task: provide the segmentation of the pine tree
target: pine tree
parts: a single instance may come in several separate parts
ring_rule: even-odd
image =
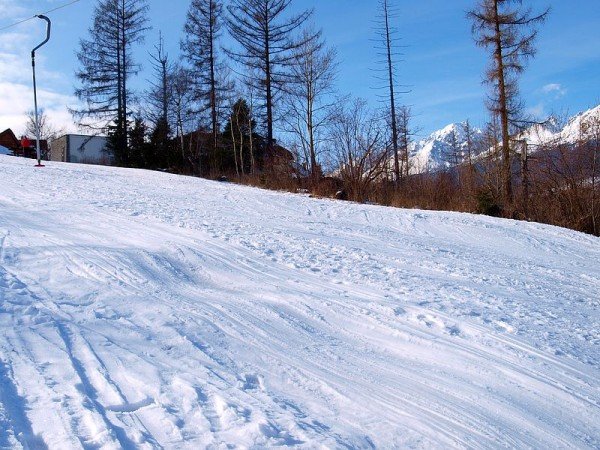
[[[92,120],[91,125],[105,130],[111,128],[111,146],[116,160],[122,162],[127,160],[128,148],[127,140],[131,93],[128,87],[128,80],[140,70],[130,55],[133,45],[143,40],[147,21],[147,7],[146,0],[99,0],[94,12],[93,24],[89,30],[90,39],[80,40],[80,49],[77,54],[81,69],[75,74],[81,86],[75,89],[75,95],[85,105],[80,109],[71,111],[81,121]]]
[[[476,8],[468,13],[477,44],[490,50],[490,66],[486,75],[485,81],[493,86],[493,95],[489,105],[490,112],[499,117],[501,126],[502,168],[504,199],[507,206],[513,203],[511,152],[511,131],[519,122],[521,107],[518,94],[518,75],[524,71],[526,61],[535,55],[534,45],[537,34],[535,26],[545,21],[549,11],[548,9],[540,14],[533,14],[531,8],[522,8],[522,0],[480,0]]]
[[[150,88],[146,95],[146,99],[148,104],[148,115],[155,127],[161,122],[169,123],[172,116],[173,96],[173,66],[170,61],[170,59],[164,48],[164,41],[161,33],[159,33],[159,40],[158,44],[154,46],[154,52],[149,54],[153,70],[154,77],[150,82]]]
[[[147,142],[148,128],[140,116],[136,116],[130,129],[128,138],[129,144],[129,166],[140,168],[152,168],[152,159],[153,161],[152,149]]]
[[[184,30],[185,36],[181,44],[182,49],[191,68],[190,73],[193,85],[195,100],[201,102],[210,112],[210,124],[213,142],[211,161],[212,171],[218,171],[216,154],[218,146],[219,128],[219,106],[223,103],[222,100],[231,89],[231,84],[226,81],[226,66],[218,59],[218,41],[221,36],[223,8],[222,3],[218,0],[192,0],[187,15],[187,19]]]

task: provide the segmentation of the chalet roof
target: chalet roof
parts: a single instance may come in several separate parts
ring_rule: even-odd
[[[12,150],[17,149],[21,147],[19,139],[15,135],[13,131],[9,128],[0,133],[0,145],[1,145]]]

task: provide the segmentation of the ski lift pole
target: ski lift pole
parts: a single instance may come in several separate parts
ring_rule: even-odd
[[[47,25],[47,34],[45,40],[40,44],[32,50],[31,55],[32,60],[33,82],[35,114],[36,142],[37,163],[36,167],[44,167],[41,163],[40,136],[40,129],[38,112],[37,93],[36,79],[35,62],[35,52],[44,45],[50,40],[51,26],[51,22],[49,18],[43,15],[37,15],[36,17],[46,21]]]

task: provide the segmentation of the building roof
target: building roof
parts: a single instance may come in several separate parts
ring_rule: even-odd
[[[17,150],[21,148],[21,145],[19,140],[15,135],[13,131],[10,128],[5,130],[0,133],[0,145],[11,150]]]

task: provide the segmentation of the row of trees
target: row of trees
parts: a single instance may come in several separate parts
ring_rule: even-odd
[[[410,109],[397,101],[406,92],[398,82],[399,66],[395,9],[389,0],[380,0],[378,8],[378,49],[382,58],[380,67],[383,107],[374,111],[366,101],[339,95],[336,89],[337,66],[335,49],[328,47],[321,32],[310,25],[312,9],[291,14],[292,0],[191,0],[181,41],[182,57],[173,58],[165,52],[162,36],[151,53],[154,76],[141,102],[136,102],[128,81],[140,70],[132,58],[132,46],[141,42],[148,27],[147,0],[98,0],[89,40],[82,40],[78,57],[82,67],[77,74],[80,84],[76,92],[84,107],[73,113],[90,125],[109,130],[112,151],[119,164],[153,168],[169,168],[204,176],[233,175],[265,178],[266,161],[278,152],[275,134],[284,135],[299,164],[288,164],[288,171],[272,171],[273,177],[286,178],[290,186],[302,185],[324,193],[341,189],[348,198],[361,201],[376,199],[388,204],[391,197],[404,206],[424,202],[422,193],[414,188],[439,177],[429,175],[411,176],[410,140],[413,135]],[[547,18],[548,10],[535,14],[519,0],[480,0],[468,14],[476,43],[489,52],[489,67],[484,79],[491,89],[487,104],[491,116],[485,139],[474,141],[470,127],[465,133],[469,141],[466,149],[457,145],[449,158],[457,170],[438,176],[451,181],[463,205],[479,204],[480,209],[509,216],[528,215],[522,200],[514,198],[520,167],[528,167],[527,160],[515,157],[522,154],[519,134],[533,122],[524,116],[517,83],[529,59],[534,56],[537,27]],[[225,33],[235,45],[223,49]],[[323,167],[334,176],[323,181]],[[488,158],[476,157],[483,152]]]
[[[148,8],[146,0],[98,0],[89,39],[81,41],[78,56],[81,67],[77,74],[80,84],[75,93],[85,107],[72,112],[80,121],[110,132],[111,147],[118,164],[133,165],[130,134],[132,123],[139,117],[151,125],[152,144],[164,147],[173,136],[182,157],[179,163],[199,168],[196,172],[205,175],[214,175],[232,168],[222,165],[232,159],[238,173],[246,167],[239,153],[246,149],[252,157],[255,149],[268,155],[275,146],[275,130],[288,137],[296,154],[315,184],[322,174],[322,166],[333,161],[322,156],[335,146],[331,140],[337,122],[345,116],[340,104],[355,101],[338,95],[335,88],[337,72],[336,51],[326,45],[321,32],[310,25],[312,10],[305,10],[296,15],[290,14],[292,0],[231,0],[226,8],[222,0],[191,0],[180,46],[184,63],[174,63],[164,49],[162,36],[151,55],[155,75],[142,103],[134,105],[133,94],[128,88],[130,79],[138,73],[139,67],[132,59],[132,46],[142,41],[147,25]],[[385,61],[386,87],[390,118],[378,111],[379,119],[388,122],[385,132],[391,145],[388,157],[394,155],[396,183],[408,172],[408,109],[397,105],[395,46],[395,30],[391,24],[394,16],[388,0],[380,0],[380,40]],[[185,135],[198,130],[211,134],[210,144],[204,153],[206,161],[193,161],[194,156],[185,147]],[[221,49],[225,30],[237,45],[231,48]],[[241,127],[239,114],[249,116]],[[223,158],[229,151],[235,158]],[[250,171],[257,165],[252,161]]]
[[[216,174],[223,170],[223,158],[219,158],[224,137],[229,137],[228,147],[244,147],[243,139],[248,139],[253,155],[254,135],[253,129],[257,123],[263,136],[256,145],[272,149],[275,144],[275,127],[277,108],[282,105],[282,98],[295,92],[297,98],[305,92],[299,78],[302,64],[310,66],[305,70],[313,70],[312,57],[318,58],[323,46],[320,33],[305,26],[313,11],[308,10],[296,15],[289,15],[291,0],[271,0],[231,1],[226,9],[220,0],[191,0],[181,45],[185,64],[176,63],[165,53],[162,36],[152,55],[155,77],[147,93],[143,108],[133,111],[128,81],[140,70],[131,58],[132,46],[141,41],[147,28],[148,9],[146,0],[98,0],[89,39],[81,42],[78,56],[82,69],[76,74],[81,84],[75,93],[85,106],[74,112],[79,119],[102,129],[110,128],[111,148],[120,164],[129,165],[131,152],[130,125],[136,114],[152,124],[155,141],[166,143],[174,134],[179,144],[179,149],[187,163],[199,168],[203,174]],[[208,161],[190,161],[191,155],[185,153],[185,135],[198,129],[211,134],[211,141],[202,143],[207,146]],[[225,25],[238,46],[221,51],[221,40]],[[226,56],[240,74],[236,81],[224,61]],[[238,121],[243,109],[248,111],[249,120],[242,126]],[[308,101],[312,124],[316,95]],[[308,89],[315,87],[312,73]],[[244,165],[236,155],[235,159],[243,169]],[[328,68],[327,77],[333,77]],[[241,96],[249,99],[240,102]]]

